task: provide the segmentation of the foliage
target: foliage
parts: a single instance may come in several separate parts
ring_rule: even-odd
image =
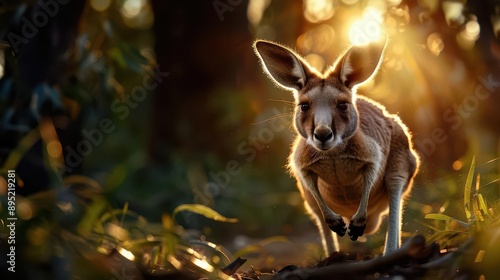
[[[177,224],[167,213],[163,215],[161,224],[149,222],[146,218],[128,209],[128,202],[120,209],[113,209],[103,194],[101,185],[90,178],[82,176],[67,176],[63,182],[64,188],[58,191],[53,190],[39,193],[21,200],[18,205],[20,217],[24,220],[23,224],[29,236],[27,244],[18,247],[22,250],[19,255],[29,254],[28,260],[35,263],[50,259],[53,253],[51,249],[51,236],[58,240],[57,245],[69,258],[66,265],[78,267],[78,263],[84,260],[92,262],[98,259],[106,260],[99,279],[114,269],[109,260],[118,253],[121,257],[121,266],[134,268],[129,273],[157,274],[170,275],[180,274],[191,277],[203,275],[210,278],[221,277],[221,269],[229,264],[231,255],[222,247],[206,241],[198,240],[182,227]],[[226,218],[208,207],[201,205],[192,204],[188,205],[179,205],[173,212],[174,216],[181,211],[189,211],[200,214],[210,219],[226,222],[235,222],[236,219]],[[88,277],[86,269],[72,271],[74,277]],[[6,215],[6,211],[2,211],[2,216]]]
[[[483,195],[479,193],[480,187],[480,174],[477,174],[476,181],[476,186],[474,192],[471,198],[473,180],[475,172],[475,157],[473,157],[470,167],[468,171],[464,188],[464,200],[463,202],[465,214],[467,221],[462,221],[441,213],[436,213],[428,214],[424,217],[434,221],[433,225],[428,226],[436,232],[427,242],[438,241],[443,248],[453,249],[464,243],[467,239],[476,234],[482,232],[497,228],[500,224],[500,217],[493,208],[488,207]]]

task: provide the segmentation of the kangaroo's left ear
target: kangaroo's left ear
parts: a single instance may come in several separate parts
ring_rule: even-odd
[[[357,85],[361,84],[369,79],[377,70],[380,64],[386,44],[387,38],[382,39],[384,40],[370,43],[366,45],[356,46],[351,47],[340,59],[334,68],[330,75],[337,74],[341,82],[347,87],[351,89]]]
[[[262,40],[255,41],[254,47],[255,51],[262,63],[263,68],[276,83],[278,85],[289,90],[299,90],[304,87],[308,80],[309,66],[301,57],[289,49],[274,43]]]

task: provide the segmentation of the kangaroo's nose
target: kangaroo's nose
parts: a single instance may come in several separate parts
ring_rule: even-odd
[[[314,138],[324,143],[332,139],[333,139],[333,133],[331,129],[327,127],[319,127],[314,130]]]

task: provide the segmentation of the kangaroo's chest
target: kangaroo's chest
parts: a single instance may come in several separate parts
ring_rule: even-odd
[[[317,176],[317,182],[318,190],[322,198],[328,206],[331,209],[345,217],[351,217],[357,210],[365,187],[364,183],[364,171],[366,167],[366,163],[356,160],[338,160],[332,161],[328,164],[320,162],[316,165],[311,166]],[[370,201],[375,202],[380,195],[381,188],[375,187],[370,193]],[[369,203],[369,206],[375,206],[376,203]]]
[[[364,171],[367,163],[354,159],[346,158],[344,159],[328,159],[320,160],[310,166],[311,171],[316,174],[318,187],[323,196],[346,202],[355,201],[359,202],[364,184]]]
[[[325,181],[330,183],[339,185],[352,184],[362,179],[366,163],[360,160],[349,158],[338,158],[340,159],[325,158],[317,161],[309,166],[310,170]]]

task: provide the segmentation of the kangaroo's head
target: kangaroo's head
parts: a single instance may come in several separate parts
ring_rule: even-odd
[[[265,71],[278,86],[293,92],[296,105],[294,116],[294,126],[298,133],[306,139],[307,143],[319,150],[324,151],[337,147],[346,142],[355,132],[358,126],[359,115],[355,103],[355,94],[356,86],[368,80],[377,70],[386,42],[376,42],[362,46],[354,46],[342,55],[333,66],[323,73],[320,73],[310,66],[305,60],[290,49],[268,41],[259,40],[254,43],[254,48],[261,61],[262,66]]]

